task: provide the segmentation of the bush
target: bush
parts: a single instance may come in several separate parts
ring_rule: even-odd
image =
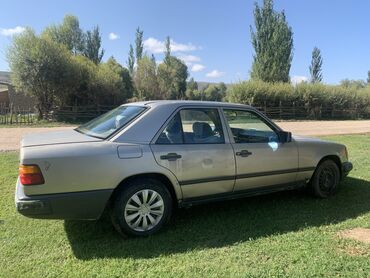
[[[288,83],[268,83],[260,81],[246,81],[231,86],[226,97],[229,102],[241,103],[251,105],[257,107],[266,112],[270,109],[279,108],[287,118],[289,113],[293,109],[300,110],[298,114],[305,117],[318,119],[321,118],[349,118],[370,117],[370,87],[362,88],[348,87],[320,84],[301,83],[295,86]]]

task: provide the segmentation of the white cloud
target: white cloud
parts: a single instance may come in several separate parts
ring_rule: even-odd
[[[151,53],[157,54],[158,53],[163,53],[165,50],[165,42],[152,37],[151,37],[143,41],[144,49],[147,51]],[[171,40],[171,51],[174,52],[187,52],[196,50],[200,48],[190,43],[185,44],[174,42],[176,41]]]
[[[191,71],[194,72],[199,72],[205,69],[205,66],[201,64],[195,64],[191,67]]]
[[[187,64],[190,65],[195,62],[199,62],[201,60],[200,57],[192,55],[186,55],[182,54],[177,57]]]
[[[206,76],[206,77],[213,78],[219,78],[225,75],[225,72],[222,72],[217,70],[213,70],[213,71],[207,73]]]
[[[111,32],[110,34],[109,32],[109,40],[115,40],[119,39],[119,35],[115,33]]]
[[[304,76],[293,76],[291,79],[291,83],[295,85],[303,82],[307,82],[308,81],[308,77]]]
[[[16,26],[15,28],[11,28],[7,29],[3,28],[0,28],[0,34],[4,36],[11,36],[22,33],[24,30],[25,32],[25,28],[21,26]]]

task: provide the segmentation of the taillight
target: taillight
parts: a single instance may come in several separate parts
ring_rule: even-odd
[[[20,165],[19,168],[19,174],[20,180],[23,185],[37,185],[44,184],[44,179],[41,171],[38,165]]]

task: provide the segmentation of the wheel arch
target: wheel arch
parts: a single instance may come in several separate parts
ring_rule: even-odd
[[[173,201],[173,205],[177,206],[180,199],[182,199],[181,190],[181,189],[176,190],[173,182],[169,177],[162,173],[152,172],[154,173],[143,173],[137,174],[127,177],[120,182],[113,191],[109,200],[108,202],[110,205],[121,189],[132,181],[143,178],[155,179],[163,183],[166,187],[170,193]],[[180,190],[180,192],[177,191]]]
[[[317,164],[315,170],[315,172],[317,168],[323,161],[330,160],[331,160],[335,162],[338,168],[340,173],[340,177],[342,177],[342,167],[340,157],[337,155],[333,154],[331,155],[327,155],[321,158]]]

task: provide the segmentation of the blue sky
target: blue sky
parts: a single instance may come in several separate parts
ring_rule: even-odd
[[[65,14],[72,14],[78,16],[82,28],[86,30],[96,25],[100,26],[103,39],[103,46],[106,51],[104,59],[112,55],[121,63],[126,64],[129,44],[133,42],[136,27],[140,26],[144,31],[147,53],[154,52],[158,62],[163,58],[161,42],[169,35],[173,40],[174,54],[181,57],[188,63],[190,73],[197,81],[229,82],[248,79],[251,66],[253,51],[250,41],[250,26],[253,22],[253,0],[205,1],[186,0],[116,1],[108,0],[102,1],[74,0],[54,1],[40,0],[36,1],[16,0],[1,2],[0,33],[0,70],[8,70],[5,52],[11,41],[11,34],[28,25],[39,32],[49,24],[61,22]],[[292,26],[294,34],[294,56],[290,74],[293,79],[303,79],[309,76],[308,68],[313,47],[317,46],[321,49],[324,61],[323,66],[324,83],[337,83],[344,78],[357,79],[365,79],[370,68],[370,0],[302,0],[298,1],[288,0],[275,0],[275,9],[285,10],[288,22]]]

